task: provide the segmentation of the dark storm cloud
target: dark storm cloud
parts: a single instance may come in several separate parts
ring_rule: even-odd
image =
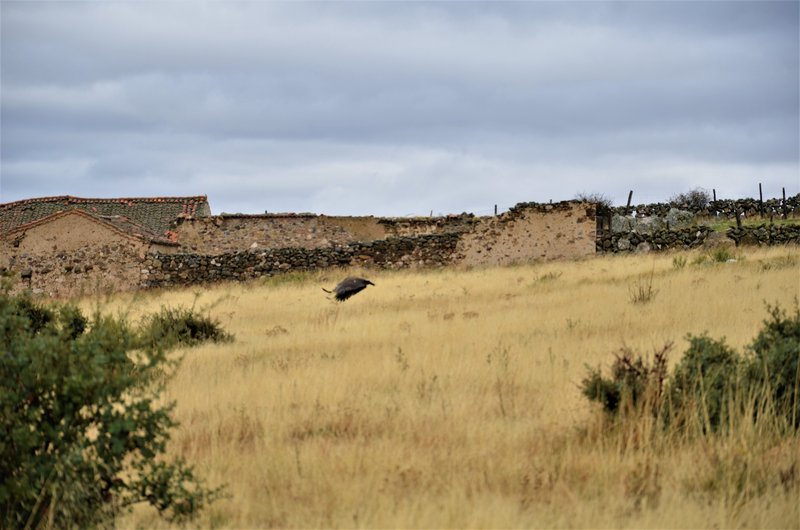
[[[715,187],[728,196],[752,195],[760,179],[772,193],[799,191],[798,2],[427,3],[251,3],[2,2],[2,200],[63,193],[78,195],[155,195],[207,193],[215,211],[317,211],[325,213],[392,214],[486,211],[494,202],[506,207],[520,200],[565,200],[580,191],[597,191],[621,200],[632,187],[640,200],[661,200],[694,186]]]

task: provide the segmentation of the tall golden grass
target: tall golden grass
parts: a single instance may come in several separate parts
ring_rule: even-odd
[[[733,262],[701,261],[699,253],[612,257],[499,268],[406,272],[360,271],[377,284],[341,305],[327,299],[320,287],[331,287],[349,271],[330,271],[249,283],[121,296],[103,302],[105,311],[123,311],[133,317],[167,306],[192,306],[210,313],[237,337],[235,342],[183,350],[184,360],[165,397],[178,403],[175,414],[180,423],[169,451],[186,459],[210,485],[227,484],[228,497],[207,509],[192,526],[235,528],[286,527],[451,528],[596,527],[787,527],[800,527],[800,440],[797,435],[746,422],[719,435],[687,438],[648,434],[644,422],[632,430],[611,429],[601,421],[601,412],[581,396],[579,386],[588,366],[609,365],[621,345],[646,354],[674,340],[673,365],[686,347],[685,335],[706,332],[740,350],[754,338],[766,316],[766,303],[792,309],[800,292],[800,248],[789,247],[746,250]],[[119,522],[122,527],[160,527],[166,524],[144,506]],[[650,299],[634,303],[637,289],[649,289]]]

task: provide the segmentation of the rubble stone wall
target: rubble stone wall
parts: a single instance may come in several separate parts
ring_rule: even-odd
[[[713,230],[707,226],[694,226],[678,229],[659,229],[650,233],[632,232],[603,233],[597,240],[596,249],[598,253],[621,253],[650,250],[658,251],[662,250],[691,249],[703,246]],[[755,246],[794,244],[800,244],[800,224],[785,225],[764,223],[759,225],[750,225],[739,228],[733,227],[723,233],[738,246],[748,245]]]
[[[596,225],[594,205],[570,201],[552,204],[521,203],[498,217],[483,218],[470,232],[466,232],[461,239],[458,250],[459,261],[469,265],[503,265],[549,259],[573,259],[595,254]]]

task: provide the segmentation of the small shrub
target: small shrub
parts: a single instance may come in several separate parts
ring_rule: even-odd
[[[712,262],[720,263],[724,263],[735,259],[734,255],[729,248],[725,247],[716,247],[710,251],[708,255]]]
[[[605,412],[612,417],[622,413],[640,412],[647,409],[655,413],[660,410],[665,379],[667,374],[667,354],[672,347],[672,343],[666,343],[662,349],[654,354],[652,364],[648,365],[643,359],[627,347],[623,347],[615,356],[615,360],[611,368],[611,378],[605,378],[599,368],[595,369],[589,368],[589,375],[581,382],[581,391],[589,400],[601,403]]]
[[[145,317],[140,329],[140,339],[143,343],[151,345],[160,345],[165,348],[170,348],[177,345],[194,346],[206,341],[221,342],[227,342],[233,340],[233,336],[225,331],[219,322],[209,316],[199,315],[194,309],[162,307],[159,313]]]
[[[595,203],[598,205],[598,209],[603,210],[608,210],[612,207],[613,203],[611,199],[605,195],[601,193],[592,193],[580,192],[575,195],[575,199],[579,201],[586,202]]]
[[[686,257],[682,255],[677,255],[679,256],[674,256],[672,260],[672,265],[674,269],[679,270],[683,269],[686,265],[687,261]]]
[[[562,272],[551,271],[551,272],[542,275],[535,279],[536,282],[547,282],[554,281],[558,279],[562,276]]]
[[[701,210],[706,208],[711,201],[711,197],[708,191],[702,188],[696,188],[687,192],[674,195],[669,200],[670,203],[680,207],[687,207],[693,210]]]
[[[775,409],[776,414],[787,419],[795,428],[800,427],[800,309],[796,303],[793,315],[789,314],[777,307],[768,307],[769,316],[762,329],[748,348],[749,352],[746,374],[749,385],[757,390],[764,390],[756,393],[761,401],[768,400]],[[759,409],[765,408],[761,402]]]
[[[697,337],[689,336],[690,345],[674,371],[668,387],[670,409],[669,414],[680,424],[695,418],[699,419],[704,431],[717,429],[732,411],[727,410],[732,401],[733,392],[737,390],[741,365],[741,357],[722,340],[714,340],[705,335]]]
[[[645,304],[650,302],[655,299],[655,298],[658,293],[658,289],[653,288],[653,277],[652,275],[647,279],[641,279],[634,282],[629,288],[629,300],[634,304]]]

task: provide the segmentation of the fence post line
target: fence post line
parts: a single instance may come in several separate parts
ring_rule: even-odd
[[[629,214],[630,210],[631,201],[632,201],[633,190],[630,190],[629,193],[628,197],[627,202],[625,213],[626,217]]]
[[[759,181],[759,206],[760,214],[763,219],[764,216],[764,207],[763,200],[762,185]]]

